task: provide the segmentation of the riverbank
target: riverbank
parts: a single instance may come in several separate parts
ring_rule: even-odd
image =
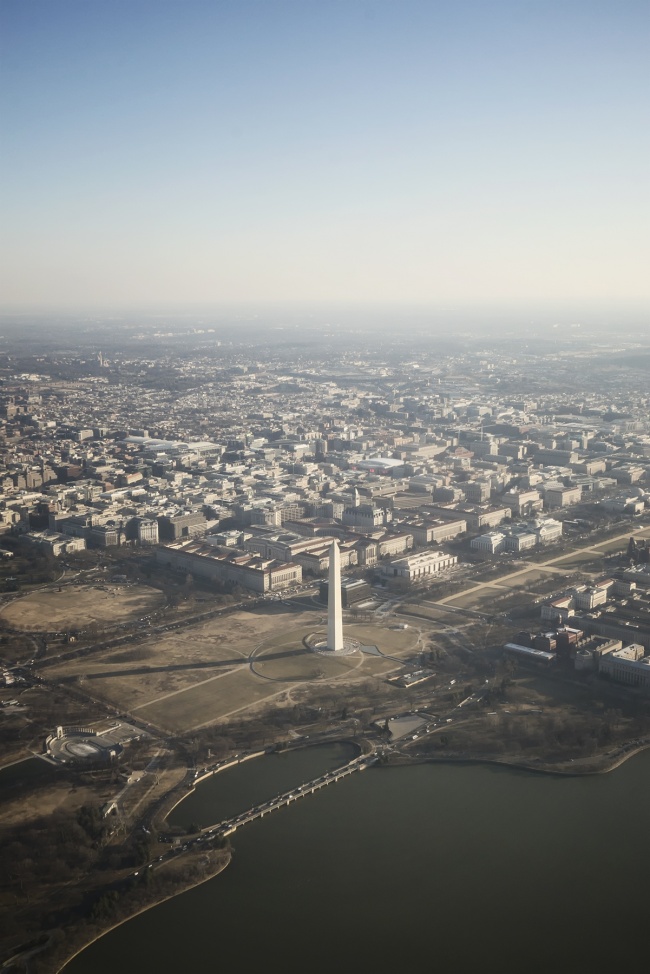
[[[638,745],[614,755],[596,755],[581,759],[570,759],[560,765],[545,764],[542,758],[536,758],[530,761],[523,761],[519,758],[510,760],[507,756],[490,756],[468,753],[448,753],[444,755],[418,756],[399,755],[397,759],[386,762],[386,767],[398,767],[425,764],[480,764],[495,765],[512,769],[543,774],[566,776],[579,776],[607,774],[619,767],[632,757],[650,749],[650,741],[644,741]],[[594,767],[597,762],[602,766]]]
[[[205,850],[181,857],[169,866],[173,873],[166,874],[167,888],[157,891],[140,887],[126,891],[120,905],[129,911],[117,920],[112,918],[104,923],[95,920],[85,919],[66,927],[64,931],[49,931],[50,942],[41,953],[30,957],[29,974],[60,974],[73,959],[102,937],[138,916],[212,879],[224,871],[232,860],[231,849],[222,849],[209,852],[215,858],[208,869],[205,862]],[[172,880],[175,867],[184,869],[201,869],[200,875],[195,874],[186,881],[177,883],[171,890],[168,884]],[[129,909],[128,899],[137,897],[141,900],[135,908]],[[10,957],[1,969],[20,970],[19,966],[11,965]],[[148,892],[152,894],[146,903],[142,904],[142,897]],[[17,950],[14,956],[19,965],[21,950]]]

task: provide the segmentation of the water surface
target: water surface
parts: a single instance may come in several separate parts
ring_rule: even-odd
[[[530,774],[485,766],[425,765],[396,769],[372,769],[354,775],[247,826],[231,837],[235,851],[232,863],[220,876],[126,923],[90,947],[67,967],[65,974],[213,973],[224,966],[244,971],[327,972],[338,969],[366,974],[427,970],[525,972],[545,974],[556,970],[594,974],[645,972],[649,955],[647,889],[650,876],[650,752],[645,752],[608,775],[570,778]],[[194,810],[194,815],[213,817],[208,792],[198,788],[208,805]]]
[[[235,816],[274,797],[347,763],[360,753],[358,748],[351,744],[333,743],[265,755],[244,762],[203,780],[189,796],[175,807],[168,819],[170,825],[187,826],[194,823],[204,827]]]

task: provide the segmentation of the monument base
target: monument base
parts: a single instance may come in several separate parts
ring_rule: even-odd
[[[344,635],[343,640],[343,648],[339,650],[332,650],[327,646],[327,633],[318,632],[309,634],[304,641],[305,645],[314,652],[320,653],[324,655],[341,656],[350,655],[361,650],[361,642],[357,639]]]

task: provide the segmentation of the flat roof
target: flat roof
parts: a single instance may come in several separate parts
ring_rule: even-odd
[[[511,643],[507,643],[504,648],[507,649],[542,660],[549,662],[556,658],[556,654],[530,647],[526,647],[519,644]]]

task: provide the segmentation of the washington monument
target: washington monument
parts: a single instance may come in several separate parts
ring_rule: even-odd
[[[341,592],[340,554],[337,541],[333,539],[329,553],[328,603],[327,649],[336,652],[341,652],[344,648],[342,617]]]

